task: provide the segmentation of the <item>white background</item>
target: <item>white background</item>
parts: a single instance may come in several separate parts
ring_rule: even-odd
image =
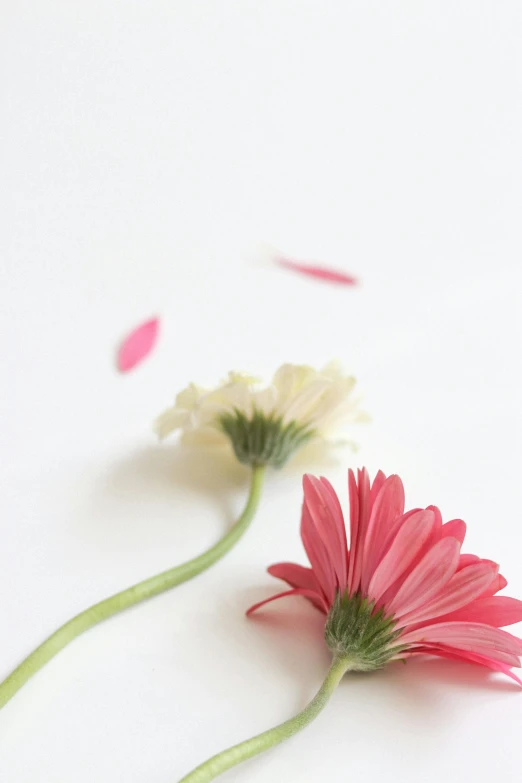
[[[0,678],[64,620],[99,598],[197,554],[218,539],[240,509],[246,494],[247,472],[229,462],[155,443],[150,422],[190,379],[213,383],[234,367],[267,376],[284,360],[319,364],[337,355],[358,376],[373,422],[348,433],[362,444],[358,453],[337,451],[334,464],[307,463],[306,469],[326,473],[344,496],[347,465],[401,473],[410,506],[438,503],[446,519],[460,515],[470,524],[466,549],[497,560],[511,583],[507,594],[522,596],[521,290],[522,286],[522,8],[518,0],[425,0],[322,2],[278,0],[224,2],[4,1],[1,26],[1,297]],[[298,532],[301,464],[295,463],[270,479],[255,526],[231,555],[206,575],[86,633],[48,665],[0,712],[0,779],[6,783],[173,783],[208,755],[291,716],[312,696],[329,665],[317,612],[298,599],[275,605],[256,621],[244,619],[244,609],[279,586],[263,569],[274,560],[304,560]],[[326,711],[307,733],[227,774],[226,781],[413,781],[519,780],[522,695],[514,684],[471,666],[426,660],[344,680]],[[150,359],[130,375],[116,375],[112,350],[125,330],[157,312],[162,318],[161,341]],[[257,250],[264,241],[293,256],[336,266],[361,277],[359,288],[335,288],[274,267]]]

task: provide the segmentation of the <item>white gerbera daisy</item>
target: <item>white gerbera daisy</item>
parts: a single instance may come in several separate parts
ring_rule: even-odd
[[[257,378],[231,371],[226,381],[212,391],[192,384],[177,395],[174,406],[166,410],[156,421],[155,428],[161,439],[179,429],[185,442],[206,445],[226,445],[231,443],[238,460],[243,463],[281,467],[300,446],[313,439],[327,437],[342,423],[365,420],[367,415],[361,412],[352,394],[356,382],[354,377],[343,375],[337,363],[330,363],[319,371],[304,365],[283,364],[276,372],[270,384],[264,388]]]

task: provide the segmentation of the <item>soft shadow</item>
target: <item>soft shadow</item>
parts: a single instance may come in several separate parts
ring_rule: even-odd
[[[353,455],[357,450],[353,444],[342,443],[338,445],[326,440],[317,439],[312,441],[296,452],[283,469],[291,475],[297,475],[301,476],[304,472],[317,472],[323,469],[339,467],[340,464],[345,464],[347,452]]]
[[[177,443],[169,446],[159,445],[139,449],[114,465],[102,479],[102,485],[105,489],[117,491],[123,489],[128,489],[130,485],[139,488],[145,485],[149,488],[166,488],[174,492],[176,487],[181,486],[199,494],[203,493],[209,495],[224,494],[244,486],[249,472],[224,450],[218,451],[195,449]]]
[[[395,663],[386,669],[389,682],[403,691],[409,689],[412,694],[416,694],[415,699],[420,695],[432,698],[434,693],[440,692],[441,685],[464,691],[476,690],[520,693],[520,686],[502,674],[493,672],[483,666],[434,657],[426,656],[420,656],[408,660],[405,664]]]
[[[166,445],[160,444],[139,448],[124,458],[111,464],[96,480],[96,491],[114,496],[127,497],[145,492],[165,493],[170,496],[175,495],[179,487],[196,495],[207,495],[218,501],[223,501],[229,495],[248,486],[250,469],[240,464],[230,450],[191,447],[178,442]],[[319,467],[340,465],[340,453],[331,444],[317,440],[297,452],[282,469],[286,474],[302,476],[303,471],[313,465]],[[272,473],[272,469],[268,468],[267,473]]]
[[[126,506],[139,507],[145,510],[148,526],[155,517],[155,508],[173,508],[179,499],[181,492],[211,498],[219,513],[232,524],[238,511],[234,506],[234,494],[248,491],[249,471],[225,452],[192,449],[181,444],[159,445],[141,448],[131,453],[123,459],[112,463],[95,478],[89,513],[90,524],[98,518],[104,526],[112,518],[111,507],[116,506],[119,512],[113,516],[120,521]]]
[[[325,616],[302,597],[289,597],[267,605],[246,618],[245,613],[250,606],[285,589],[285,584],[273,584],[272,590],[268,586],[247,588],[237,597],[232,608],[232,616],[240,617],[244,625],[244,634],[254,646],[256,659],[262,667],[269,671],[275,668],[282,669],[291,679],[300,683],[303,688],[303,699],[310,698],[310,683],[316,671],[321,678],[330,664],[330,654],[324,642],[324,632]]]
[[[90,526],[97,521],[104,526],[113,519],[113,527],[124,524],[121,520],[127,507],[134,509],[139,506],[145,513],[148,525],[154,524],[158,508],[172,508],[180,498],[180,492],[212,500],[217,512],[231,525],[237,516],[237,494],[248,492],[250,469],[240,464],[230,450],[191,447],[178,442],[171,444],[155,444],[137,449],[104,467],[94,478],[91,498],[86,511]],[[281,471],[291,478],[301,477],[304,471],[312,465],[318,470],[326,466],[339,465],[339,453],[328,442],[316,441],[299,451]],[[273,471],[270,467],[267,471],[267,481],[271,480]]]
[[[353,686],[364,689],[364,698],[371,703],[387,705],[386,709],[390,710],[390,704],[397,721],[397,729],[399,733],[413,721],[421,721],[426,728],[440,726],[459,719],[454,710],[448,707],[448,696],[458,694],[488,692],[519,694],[520,687],[502,675],[491,672],[484,667],[426,656],[409,659],[406,663],[396,662],[390,663],[382,670],[366,674],[350,673],[338,687],[353,690]]]

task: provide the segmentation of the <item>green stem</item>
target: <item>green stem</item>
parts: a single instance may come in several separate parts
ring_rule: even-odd
[[[254,466],[252,470],[250,490],[246,505],[239,519],[226,535],[216,544],[198,557],[139,583],[96,604],[74,617],[62,626],[28,656],[0,685],[0,709],[4,706],[26,682],[62,649],[82,633],[102,621],[134,605],[161,593],[194,577],[208,568],[226,554],[243,535],[253,518],[260,500],[264,474],[264,466]]]
[[[265,751],[289,738],[308,725],[323,709],[343,676],[350,667],[350,661],[341,658],[334,660],[320,689],[316,695],[306,707],[294,717],[275,727],[228,749],[212,757],[184,777],[178,783],[207,783],[232,767],[256,755]]]

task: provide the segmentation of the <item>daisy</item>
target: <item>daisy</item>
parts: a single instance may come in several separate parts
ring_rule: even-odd
[[[333,362],[318,371],[306,365],[283,364],[275,373],[269,385],[262,386],[257,378],[243,373],[230,372],[227,379],[212,390],[192,384],[178,394],[174,406],[168,409],[157,419],[155,427],[161,439],[179,429],[184,443],[195,445],[231,447],[240,463],[281,467],[295,451],[314,439],[326,439],[337,431],[341,424],[367,420],[352,393],[356,382],[354,376],[345,376],[337,364]]]
[[[433,506],[405,511],[404,487],[399,477],[378,472],[372,484],[365,469],[349,474],[350,517],[349,542],[340,502],[331,484],[324,478],[305,476],[301,536],[311,567],[285,562],[271,566],[268,573],[288,583],[289,589],[252,606],[249,615],[273,600],[291,596],[302,596],[325,616],[325,641],[332,654],[332,663],[321,689],[307,707],[295,717],[210,759],[184,778],[180,783],[206,783],[234,765],[283,741],[311,722],[323,708],[337,685],[347,671],[374,671],[390,662],[421,654],[428,654],[473,663],[507,675],[522,685],[521,681],[511,668],[521,666],[522,640],[500,628],[522,620],[522,601],[498,594],[507,584],[496,563],[461,551],[466,532],[466,524],[458,518],[443,524],[439,509]]]

